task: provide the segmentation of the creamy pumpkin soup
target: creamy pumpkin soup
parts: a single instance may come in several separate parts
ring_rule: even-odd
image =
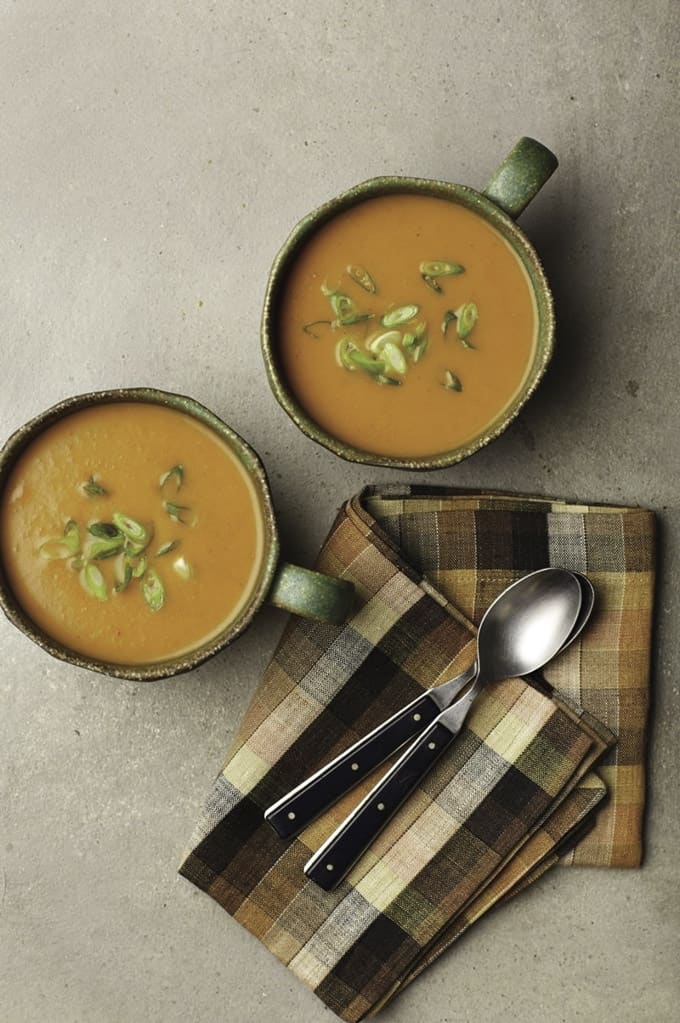
[[[67,415],[40,433],[16,460],[0,499],[0,553],[9,585],[28,616],[54,640],[86,656],[120,664],[148,664],[174,657],[211,639],[239,615],[256,584],[263,560],[263,517],[256,490],[237,456],[212,430],[185,413],[153,403],[125,402],[98,405]]]
[[[535,350],[537,330],[536,304],[529,277],[509,243],[481,216],[457,203],[421,194],[393,194],[366,199],[326,221],[301,248],[288,270],[278,311],[277,358],[289,390],[308,416],[331,436],[354,447],[385,456],[416,457],[445,452],[475,438],[510,405],[526,379]]]

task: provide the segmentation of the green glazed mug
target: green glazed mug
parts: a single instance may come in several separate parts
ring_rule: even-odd
[[[430,470],[449,466],[469,456],[504,431],[537,387],[551,358],[554,341],[554,316],[551,292],[539,260],[533,248],[515,221],[558,166],[557,159],[544,145],[530,138],[522,137],[480,193],[466,186],[439,181],[406,177],[377,177],[359,184],[326,203],[303,218],[292,231],[273,263],[267,286],[261,325],[261,345],[269,383],[275,397],[296,425],[311,439],[348,461],[412,470]],[[322,225],[344,211],[370,198],[396,194],[415,194],[444,199],[467,208],[491,224],[512,248],[528,275],[537,311],[536,343],[522,386],[506,407],[470,440],[450,450],[416,457],[399,457],[362,450],[334,437],[313,420],[301,405],[287,383],[277,351],[277,319],[290,268],[309,239]]]
[[[245,630],[262,604],[266,601],[292,613],[316,620],[340,624],[348,617],[354,602],[354,588],[351,582],[318,573],[281,561],[275,516],[265,470],[255,451],[232,429],[211,411],[190,397],[143,387],[92,392],[68,398],[45,411],[18,429],[0,451],[0,502],[12,468],[23,451],[44,430],[68,415],[96,405],[135,402],[156,404],[180,411],[196,419],[220,438],[236,456],[253,484],[262,517],[264,533],[262,564],[243,608],[217,635],[178,656],[157,662],[136,664],[119,664],[84,655],[64,645],[48,635],[30,619],[13,593],[0,557],[0,605],[11,623],[54,657],[113,677],[144,681],[166,678],[191,670],[224,648]]]

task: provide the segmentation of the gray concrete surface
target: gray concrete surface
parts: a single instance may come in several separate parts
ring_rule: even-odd
[[[308,442],[289,422],[267,390],[258,347],[259,315],[268,266],[291,226],[310,208],[366,176],[396,172],[481,184],[521,133],[538,137],[558,153],[562,167],[521,221],[545,262],[558,302],[559,350],[544,386],[505,436],[461,466],[430,476],[431,482],[510,489],[647,505],[659,510],[661,534],[646,865],[640,872],[560,871],[482,923],[383,1014],[384,1023],[640,1021],[670,1021],[678,1002],[679,698],[680,434],[677,274],[677,8],[665,0],[452,0],[444,5],[421,0],[288,3],[4,0],[0,5],[0,436],[65,395],[106,386],[149,384],[190,393],[226,418],[259,449],[270,473],[287,555],[310,560],[340,501],[366,482],[392,479],[396,474],[349,466]],[[186,678],[148,686],[109,681],[55,662],[0,621],[1,766],[0,1023],[196,1023],[330,1020],[333,1016],[210,900],[175,875],[198,811],[284,621],[267,610],[240,643]]]

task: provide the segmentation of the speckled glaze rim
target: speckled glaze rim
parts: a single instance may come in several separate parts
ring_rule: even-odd
[[[261,346],[269,384],[278,402],[305,435],[342,458],[352,462],[408,470],[430,470],[448,467],[468,457],[497,437],[506,429],[536,389],[553,354],[555,326],[552,295],[539,258],[527,238],[512,218],[487,196],[469,187],[436,180],[409,177],[383,176],[364,181],[320,206],[302,219],[287,238],[272,265],[265,295],[261,326]],[[287,274],[301,248],[319,227],[340,213],[370,198],[398,193],[422,194],[455,202],[483,216],[510,244],[520,259],[529,277],[535,298],[538,316],[537,340],[533,360],[522,386],[513,400],[484,430],[471,440],[451,450],[421,457],[403,457],[385,456],[353,447],[328,434],[309,417],[288,387],[277,357],[276,344],[276,324],[279,301],[285,287]]]
[[[0,561],[0,606],[11,623],[52,656],[76,666],[117,678],[138,681],[151,681],[168,678],[191,670],[215,655],[245,630],[270,590],[279,558],[279,544],[272,502],[265,470],[256,453],[239,435],[210,410],[191,397],[147,387],[135,387],[91,392],[67,398],[33,418],[11,435],[0,452],[0,499],[3,492],[9,472],[22,452],[44,430],[62,418],[94,405],[135,402],[156,404],[183,412],[193,417],[215,432],[237,456],[253,482],[259,498],[264,530],[262,566],[248,602],[236,618],[219,634],[197,648],[167,660],[141,665],[115,663],[85,656],[60,643],[42,631],[26,614],[12,592]]]

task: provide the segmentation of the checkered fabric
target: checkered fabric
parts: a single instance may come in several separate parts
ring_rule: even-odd
[[[653,581],[654,518],[645,510],[588,506],[504,495],[476,495],[417,487],[369,488],[343,507],[320,554],[317,568],[353,580],[358,596],[356,612],[343,627],[291,620],[261,682],[198,824],[180,873],[214,897],[347,1023],[377,1011],[491,907],[517,893],[556,863],[637,866],[641,861],[644,794],[644,753]],[[423,690],[459,672],[473,660],[475,627],[497,593],[526,572],[553,565],[585,572],[596,587],[597,607],[587,631],[545,673],[552,687],[543,691],[518,678],[485,687],[457,740],[335,891],[327,894],[303,876],[302,866],[375,782],[372,776],[294,839],[281,840],[263,819],[263,809]]]

